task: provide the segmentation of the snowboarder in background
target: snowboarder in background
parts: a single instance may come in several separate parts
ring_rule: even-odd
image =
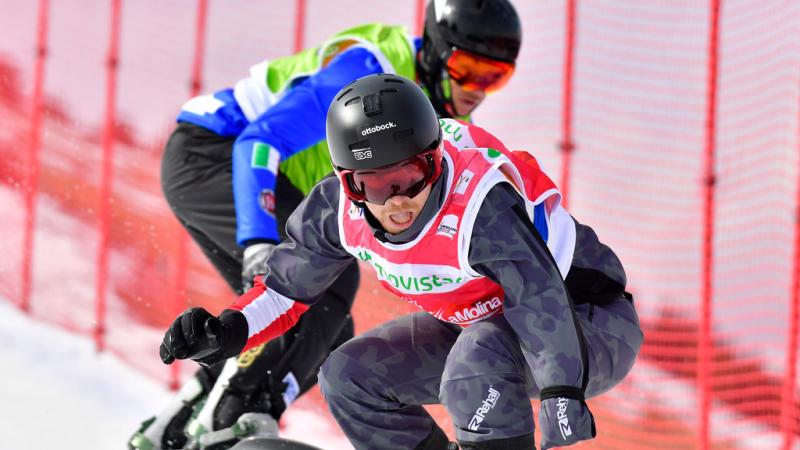
[[[198,307],[182,312],[166,333],[159,353],[165,363],[184,358],[214,363],[282,335],[318,304],[318,298],[356,259],[370,264],[384,287],[422,310],[390,321],[346,342],[331,353],[320,369],[319,382],[330,410],[356,449],[409,449],[442,450],[455,447],[423,408],[424,404],[441,403],[449,410],[460,449],[533,449],[534,418],[529,398],[540,398],[541,449],[570,445],[596,436],[595,422],[585,400],[614,388],[632,368],[643,338],[632,299],[625,291],[626,276],[618,257],[588,226],[579,223],[561,205],[561,194],[529,153],[508,151],[499,140],[481,128],[451,119],[439,119],[426,96],[413,82],[396,75],[365,76],[342,89],[331,105],[327,117],[327,142],[337,177],[321,181],[287,221],[287,240],[274,248],[265,261],[268,271],[253,287],[217,317]]]
[[[332,172],[325,136],[325,115],[330,102],[342,86],[362,76],[382,72],[395,73],[416,81],[425,89],[440,116],[467,119],[488,93],[504,86],[512,74],[521,41],[520,19],[508,0],[438,0],[427,5],[423,38],[413,39],[402,27],[372,24],[347,29],[316,48],[253,66],[250,75],[231,88],[189,100],[178,117],[178,126],[167,143],[162,164],[162,189],[173,212],[231,288],[239,294],[250,287],[254,276],[266,272],[265,262],[277,243],[285,240],[285,220],[316,183]],[[358,286],[359,268],[353,260],[319,296],[318,302],[307,312],[293,332],[249,350],[238,358],[200,368],[158,416],[145,421],[130,441],[129,448],[181,448],[209,432],[233,426],[243,412],[266,412],[277,421],[288,405],[317,382],[317,370],[332,349],[354,336],[350,310]]]

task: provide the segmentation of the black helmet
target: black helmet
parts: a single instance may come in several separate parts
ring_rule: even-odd
[[[429,100],[421,89],[413,82],[399,75],[377,74],[360,78],[342,88],[329,107],[326,123],[327,140],[333,166],[336,170],[378,168],[396,163],[437,147],[441,139],[441,131],[436,114]]]
[[[423,46],[417,61],[421,80],[430,93],[437,112],[444,117],[453,115],[445,106],[450,103],[449,95],[445,91],[442,82],[447,80],[444,65],[450,56],[454,47],[492,59],[514,63],[518,55],[521,44],[522,35],[520,19],[514,7],[509,0],[432,0],[426,7]]]
[[[354,200],[380,203],[386,199],[369,199],[369,190],[355,184],[351,172],[382,168],[413,159],[420,168],[420,177],[417,181],[423,185],[405,186],[388,186],[383,193],[398,195],[405,190],[419,193],[417,189],[435,181],[441,172],[441,148],[442,133],[436,113],[425,93],[412,81],[398,75],[378,74],[362,77],[347,85],[336,95],[328,110],[326,124],[327,141],[332,163],[349,197]]]

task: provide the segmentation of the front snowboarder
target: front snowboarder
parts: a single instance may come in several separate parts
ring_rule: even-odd
[[[529,154],[508,151],[499,140],[482,129],[450,119],[438,120],[430,102],[414,83],[394,75],[375,75],[362,78],[342,89],[327,112],[327,140],[338,179],[327,179],[316,186],[287,222],[287,241],[277,246],[267,261],[268,274],[217,317],[197,307],[181,314],[166,333],[160,352],[165,364],[184,357],[207,362],[220,360],[285,333],[355,257],[372,265],[383,286],[423,310],[386,323],[345,343],[330,355],[320,371],[320,385],[335,418],[356,449],[448,449],[446,435],[420,405],[442,402],[451,416],[461,449],[532,449],[534,424],[529,397],[541,398],[542,449],[569,445],[595,436],[595,422],[584,400],[613,388],[630,371],[643,340],[633,303],[625,292],[625,273],[616,255],[598,239],[592,229],[575,221],[560,204],[560,193]]]
[[[179,124],[165,147],[162,165],[162,184],[165,197],[173,212],[234,292],[240,293],[250,287],[254,276],[265,272],[263,262],[275,244],[284,238],[285,220],[314,185],[332,172],[325,137],[325,120],[328,106],[342,86],[364,75],[390,71],[418,81],[425,88],[440,116],[467,119],[491,92],[501,89],[512,76],[521,43],[521,21],[510,0],[438,0],[427,5],[422,38],[411,37],[403,27],[376,23],[360,25],[341,32],[312,49],[258,64],[236,86],[189,100],[178,117]],[[130,449],[155,450],[181,448],[209,432],[222,430],[235,424],[242,412],[266,412],[277,421],[293,401],[317,383],[317,371],[332,349],[354,336],[350,310],[358,288],[359,266],[353,263],[310,309],[292,332],[250,351],[239,358],[198,370],[155,418],[145,422],[129,441]],[[488,69],[493,76],[482,76]]]

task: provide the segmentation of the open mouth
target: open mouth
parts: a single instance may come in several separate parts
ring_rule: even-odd
[[[389,218],[393,224],[402,227],[410,225],[412,221],[413,216],[412,212],[400,212],[398,213],[389,214]]]

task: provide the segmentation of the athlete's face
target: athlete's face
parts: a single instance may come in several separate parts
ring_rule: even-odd
[[[449,80],[451,91],[451,97],[454,110],[455,116],[465,116],[470,114],[486,97],[486,92],[482,90],[478,90],[466,91],[457,83],[452,79]]]
[[[418,216],[430,194],[431,188],[430,184],[426,188],[413,198],[399,195],[389,198],[384,205],[379,205],[367,202],[364,203],[369,211],[379,222],[385,231],[391,234],[396,234],[405,230],[411,226]]]

